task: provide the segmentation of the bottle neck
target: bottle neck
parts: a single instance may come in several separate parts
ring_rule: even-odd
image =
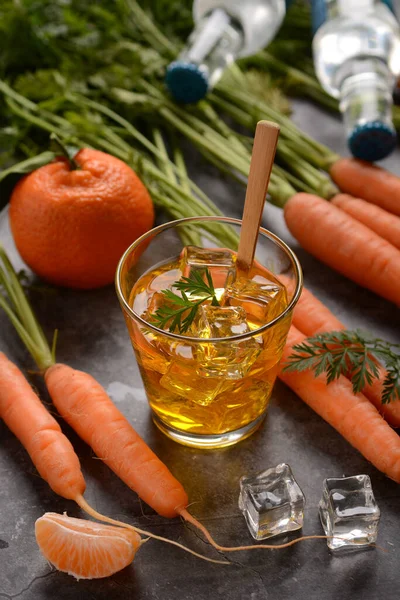
[[[383,62],[375,60],[354,60],[352,66],[347,75],[342,81],[340,92],[340,109],[344,117],[346,127],[349,131],[355,126],[371,121],[381,121],[388,124],[392,124],[392,95],[393,77],[388,68]]]
[[[344,66],[347,73],[342,80],[340,88],[340,109],[342,113],[350,147],[355,156],[367,160],[379,160],[391,152],[396,139],[395,131],[392,120],[392,107],[393,101],[392,96],[393,78],[386,64],[376,59],[367,59],[363,60],[353,60]],[[355,147],[360,148],[354,152]],[[370,154],[372,158],[367,158]]]
[[[189,38],[186,46],[177,59],[179,62],[192,64],[200,68],[207,80],[209,89],[217,83],[225,68],[235,60],[242,49],[244,44],[244,35],[240,24],[236,21],[223,9],[215,9],[199,22]]]

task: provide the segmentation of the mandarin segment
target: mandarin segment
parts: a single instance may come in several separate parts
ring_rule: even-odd
[[[73,518],[55,513],[46,513],[35,522],[35,530],[36,540],[44,557],[59,570],[72,575],[77,579],[90,579],[107,577],[123,569],[132,562],[141,542],[140,536],[133,531],[82,519]]]
[[[128,246],[136,239],[152,227],[154,220],[154,208],[146,188],[131,168],[119,159],[99,151],[88,149],[81,149],[74,158],[80,166],[79,170],[71,171],[67,160],[61,159],[39,168],[23,178],[16,186],[11,197],[9,213],[12,232],[18,251],[23,259],[38,276],[54,284],[83,289],[95,288],[112,283],[119,259]]]

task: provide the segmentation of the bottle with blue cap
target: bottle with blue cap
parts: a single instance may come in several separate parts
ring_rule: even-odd
[[[312,14],[314,31],[313,48],[314,62],[317,75],[321,84],[328,93],[339,100],[350,150],[355,158],[373,162],[384,158],[392,152],[396,145],[396,134],[392,120],[392,95],[395,78],[400,72],[400,29],[392,9],[391,0],[312,0]]]
[[[238,58],[254,54],[266,46],[275,36],[283,20],[289,0],[194,0],[193,13],[195,28],[188,40],[186,46],[175,61],[168,66],[166,77],[166,85],[176,101],[183,103],[194,103],[205,97],[208,91],[214,87],[226,68]]]

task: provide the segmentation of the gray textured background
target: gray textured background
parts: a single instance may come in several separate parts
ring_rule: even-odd
[[[374,469],[331,428],[281,383],[277,383],[265,423],[257,433],[236,447],[212,452],[184,448],[165,438],[152,424],[140,379],[114,289],[110,287],[92,292],[58,290],[46,295],[34,293],[32,298],[40,320],[49,336],[55,327],[59,329],[58,359],[94,375],[143,437],[166,463],[188,491],[193,513],[207,525],[217,540],[226,545],[252,543],[243,519],[237,508],[238,478],[245,473],[253,473],[283,461],[289,463],[307,498],[304,534],[321,533],[317,509],[324,477],[366,473],[370,475],[382,516],[378,543],[387,550],[370,550],[337,557],[329,552],[324,541],[305,542],[284,551],[262,551],[234,555],[236,566],[226,567],[204,563],[172,547],[153,541],[143,547],[132,565],[112,578],[101,581],[76,581],[67,575],[54,571],[39,553],[34,538],[34,521],[46,511],[64,512],[77,517],[81,513],[74,504],[56,496],[36,473],[25,450],[0,422],[0,598],[27,600],[121,600],[127,598],[161,600],[207,600],[211,598],[287,600],[291,599],[394,600],[399,598],[400,488]],[[289,235],[278,209],[267,205],[262,223],[288,242],[298,255],[304,270],[306,284],[350,327],[365,327],[388,339],[399,340],[400,316],[397,308],[345,279],[306,254]],[[63,425],[80,458],[88,486],[87,499],[100,511],[179,541],[203,552],[209,549],[192,531],[178,520],[167,520],[157,516],[117,479],[67,427]],[[240,216],[245,193],[194,156],[190,156],[191,174],[229,216]],[[305,103],[295,103],[295,120],[300,126],[337,151],[346,154],[341,127],[337,121]],[[25,370],[33,365],[4,317],[0,314],[0,350],[4,351]],[[6,211],[0,214],[0,239],[18,262],[9,234]],[[400,175],[398,150],[384,165]],[[46,403],[48,398],[39,380],[32,379]]]

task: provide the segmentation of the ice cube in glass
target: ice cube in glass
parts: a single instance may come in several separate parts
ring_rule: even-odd
[[[223,297],[223,301],[224,305],[242,307],[246,312],[250,320],[255,322],[260,326],[269,322],[278,316],[286,307],[286,294],[285,287],[277,282],[258,275],[252,279],[248,279],[244,277],[239,277],[231,284],[227,288]]]
[[[161,292],[154,292],[148,299],[148,304],[146,312],[141,316],[146,320],[151,322],[152,317],[156,312],[160,308],[165,307],[176,308],[180,308],[174,302],[167,297]]]
[[[199,374],[209,377],[219,376],[229,379],[240,379],[245,376],[261,351],[260,346],[253,338],[249,338],[239,341],[214,342],[210,343],[205,342],[200,345],[197,353]],[[250,333],[244,309],[239,307],[220,307],[209,305],[202,305],[200,309],[200,317],[197,326],[198,336],[204,338],[226,338],[243,334]]]
[[[380,511],[375,500],[369,475],[357,475],[343,478],[329,478],[324,480],[322,498],[319,504],[319,512],[322,525],[327,536],[334,536],[327,540],[328,547],[332,550],[347,549],[356,549],[365,547],[375,542],[377,538]]]
[[[155,292],[160,292],[166,289],[173,289],[173,284],[180,279],[182,274],[179,268],[179,263],[176,263],[177,268],[172,268],[167,271],[163,271],[157,272],[152,279],[148,282],[147,291],[150,296]]]
[[[146,370],[161,374],[166,373],[169,363],[169,358],[167,354],[163,352],[158,341],[158,337],[150,332],[143,328],[137,328],[132,335],[132,340],[134,349],[137,354],[138,363]]]
[[[198,375],[195,368],[190,362],[186,364],[182,361],[173,361],[168,370],[160,379],[160,385],[173,394],[186,398],[190,401],[203,406],[207,406],[212,403],[220,392],[223,385],[223,380],[215,377],[205,378]]]
[[[181,269],[183,277],[188,277],[195,271],[203,271],[207,268],[211,275],[217,299],[219,300],[223,294],[226,287],[234,281],[236,272],[235,265],[236,261],[236,257],[233,251],[224,248],[216,249],[202,248],[194,246],[187,246],[182,250],[181,257]],[[191,294],[191,298],[196,297]]]
[[[239,508],[243,513],[252,537],[257,540],[267,539],[276,535],[301,529],[303,525],[305,498],[293,475],[290,465],[282,463],[275,467],[265,470],[255,476],[241,478],[240,485]]]
[[[176,311],[180,309],[181,305],[177,304],[174,300],[168,297],[163,292],[155,292],[149,299],[147,309],[141,315],[144,320],[154,325],[159,326],[155,321],[155,317],[158,310],[164,308],[168,308]],[[188,329],[184,332],[181,333],[181,335],[197,337],[197,329],[196,325],[198,321],[198,315],[196,315]],[[168,330],[172,323],[172,317],[162,329]],[[186,310],[181,317],[182,321],[190,310]],[[179,292],[173,290],[171,291],[179,296]],[[173,332],[177,334],[177,331]]]

